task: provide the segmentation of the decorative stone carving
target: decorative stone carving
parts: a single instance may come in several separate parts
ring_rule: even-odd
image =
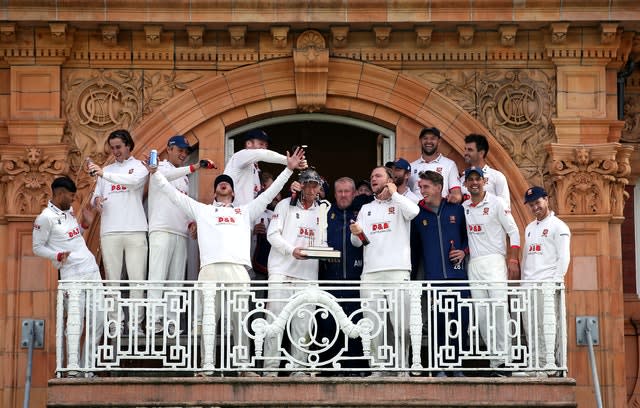
[[[621,141],[633,143],[640,143],[640,94],[636,95],[625,96],[624,103],[624,127],[622,133]]]
[[[376,46],[382,48],[387,47],[390,42],[391,27],[385,26],[374,26],[373,29],[375,36]]]
[[[16,41],[16,23],[2,23],[0,26],[0,43],[12,43]]]
[[[115,25],[101,25],[102,37],[102,41],[104,45],[109,46],[113,46],[117,45],[118,39],[119,30],[119,26]]]
[[[0,150],[0,183],[5,184],[5,206],[7,214],[18,215],[34,215],[39,213],[47,204],[50,194],[50,185],[54,178],[63,175],[67,175],[69,170],[68,157],[68,147],[63,145],[42,147],[31,146],[5,145]]]
[[[161,40],[162,26],[158,25],[145,25],[144,27],[146,43],[149,46],[160,46]]]
[[[615,143],[591,145],[563,145],[554,143],[547,147],[552,160],[549,169],[554,184],[552,187],[554,191],[553,197],[556,202],[556,207],[558,215],[608,215],[621,216],[625,198],[624,187],[628,182],[625,177],[630,173],[629,158],[632,148]]]
[[[551,40],[553,44],[562,44],[566,42],[569,25],[569,23],[564,22],[560,23],[559,21],[555,23],[551,23]]]
[[[469,25],[465,25],[463,26],[459,26],[457,27],[459,39],[459,45],[462,47],[468,47],[472,46],[474,37],[474,27]]]
[[[501,45],[505,47],[511,47],[515,46],[516,40],[516,35],[518,27],[517,25],[501,25],[499,28],[499,34]]]
[[[204,26],[188,26],[186,27],[188,38],[189,46],[193,48],[198,48],[203,46],[204,34]]]
[[[309,30],[302,33],[298,38],[296,43],[296,47],[293,51],[296,94],[297,104],[299,109],[306,112],[314,112],[319,110],[325,106],[326,102],[328,72],[329,54],[324,37],[318,32],[314,30]]]
[[[65,43],[66,39],[67,27],[67,23],[50,23],[49,26],[50,28],[52,41],[55,43]]]
[[[606,45],[613,44],[616,38],[618,26],[618,23],[604,23],[604,22],[600,24],[601,34],[601,44]]]
[[[332,45],[334,48],[345,48],[348,44],[348,40],[349,26],[330,26],[331,33]]]
[[[245,40],[247,28],[246,26],[229,26],[228,30],[230,37],[230,43],[232,47],[245,47]]]
[[[286,47],[287,43],[289,28],[288,26],[273,26],[270,30],[272,36],[273,46],[276,48],[282,49]]]
[[[415,28],[416,36],[416,46],[419,48],[426,48],[431,45],[431,41],[433,30],[433,26],[422,26]]]
[[[190,71],[147,71],[143,74],[141,70],[105,70],[83,71],[72,70],[65,71],[62,81],[62,101],[66,118],[69,124],[67,131],[70,139],[70,144],[86,154],[95,155],[96,163],[102,163],[107,155],[104,143],[107,135],[113,130],[122,128],[127,129],[132,128],[145,116],[151,113],[179,91],[187,89],[189,83],[201,77],[201,73]]]

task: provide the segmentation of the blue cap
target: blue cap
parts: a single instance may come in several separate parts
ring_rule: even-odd
[[[432,134],[439,138],[441,138],[441,133],[439,129],[435,127],[431,127],[427,128],[423,128],[419,135],[419,138],[421,138],[426,134]]]
[[[402,169],[408,172],[412,171],[411,170],[411,166],[410,163],[406,160],[402,158],[398,158],[393,164],[393,167],[396,168]]]
[[[191,147],[185,137],[181,135],[177,135],[170,138],[167,145],[168,147],[175,146],[181,148],[190,149]]]
[[[533,186],[526,191],[524,197],[524,203],[526,204],[533,201],[537,200],[539,198],[543,197],[547,197],[548,195],[544,188],[537,186]]]
[[[468,179],[469,175],[472,173],[476,173],[481,177],[482,177],[483,179],[484,175],[482,168],[473,166],[468,168],[464,171],[465,176],[465,180]]]
[[[264,141],[268,143],[272,142],[271,141],[270,138],[266,132],[260,129],[253,129],[249,131],[244,135],[244,141],[246,141],[256,139]]]

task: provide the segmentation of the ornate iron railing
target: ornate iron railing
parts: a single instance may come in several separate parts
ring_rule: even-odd
[[[468,375],[487,375],[493,372],[566,375],[566,325],[563,284],[559,282],[521,282],[425,281],[397,282],[321,281],[272,284],[272,299],[265,300],[269,282],[244,283],[121,281],[59,281],[57,302],[56,375],[80,376],[101,372],[135,372],[139,375],[155,375],[164,372],[205,374],[254,372],[277,376],[279,372],[361,374],[370,372],[408,375],[464,372]],[[494,298],[473,298],[469,294],[478,288],[496,294]],[[131,288],[161,295],[138,298],[128,296]],[[526,332],[544,334],[527,338]]]

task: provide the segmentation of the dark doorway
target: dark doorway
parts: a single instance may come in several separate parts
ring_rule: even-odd
[[[272,140],[269,149],[285,154],[293,145],[307,145],[307,160],[327,181],[332,189],[335,179],[345,176],[353,178],[356,183],[360,180],[369,178],[372,169],[377,166],[381,156],[382,137],[370,130],[344,124],[316,121],[296,121],[260,127],[267,132]],[[265,163],[260,163],[260,169],[269,172],[276,176],[282,170],[282,166]],[[240,134],[234,138],[235,152],[244,147],[243,138],[244,134]]]

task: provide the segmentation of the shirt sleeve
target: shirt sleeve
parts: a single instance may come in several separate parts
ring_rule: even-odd
[[[410,199],[396,192],[391,196],[391,200],[398,205],[401,213],[404,219],[409,221],[416,217],[419,212],[419,208],[417,204]]]
[[[285,255],[291,255],[295,249],[295,247],[284,239],[283,232],[287,214],[289,210],[289,199],[284,199],[277,204],[268,228],[267,239],[271,245],[272,248]]]
[[[496,191],[496,195],[500,197],[504,200],[508,207],[512,206],[511,205],[510,191],[509,190],[507,181],[505,175],[500,172],[495,171],[495,175],[496,179],[495,181]]]
[[[364,246],[362,242],[357,236],[352,233],[350,234],[350,238],[351,244],[355,247],[359,247]],[[356,219],[356,223],[358,223],[363,229],[364,230],[362,222],[363,213],[364,206],[358,213],[358,215]]]
[[[95,200],[98,197],[104,197],[104,190],[105,182],[102,177],[98,177],[96,181],[96,185],[91,199],[91,206],[94,206]]]
[[[250,219],[252,222],[264,212],[267,206],[276,196],[282,189],[287,181],[294,172],[286,167],[276,179],[269,188],[264,191],[248,204]]]
[[[278,164],[287,165],[287,157],[271,150],[265,149],[244,149],[234,153],[234,162],[239,167],[245,167],[259,161]]]
[[[498,216],[500,223],[510,239],[510,243],[512,247],[520,247],[520,239],[519,230],[517,225],[513,217],[510,209],[502,199],[502,198],[496,196],[498,204],[497,203]]]
[[[461,185],[459,179],[459,174],[457,166],[454,161],[448,175],[448,181],[449,191],[453,190],[454,189],[460,189]]]
[[[188,196],[180,192],[172,185],[171,185],[163,174],[159,172],[155,172],[152,176],[151,182],[157,183],[158,186],[161,192],[167,197],[191,219],[197,219],[198,207],[205,206],[206,205],[196,201]]]
[[[163,166],[158,168],[158,172],[162,173],[168,181],[172,181],[180,178],[186,175],[191,174],[191,170],[190,166],[185,166],[176,168],[167,166]]]
[[[120,184],[125,186],[134,190],[144,188],[147,180],[148,172],[144,166],[141,165],[137,167],[143,170],[137,173],[129,174],[120,174],[109,172],[103,172],[102,178],[114,184]]]
[[[567,272],[570,261],[570,239],[571,235],[568,227],[566,224],[562,223],[558,231],[558,235],[556,238],[557,246],[558,260],[556,272],[557,274],[556,278],[562,280]]]
[[[41,213],[36,219],[34,223],[32,238],[32,248],[35,255],[51,260],[54,264],[54,266],[59,267],[59,263],[57,261],[58,252],[48,246],[48,242],[51,231],[51,224],[48,218]]]

